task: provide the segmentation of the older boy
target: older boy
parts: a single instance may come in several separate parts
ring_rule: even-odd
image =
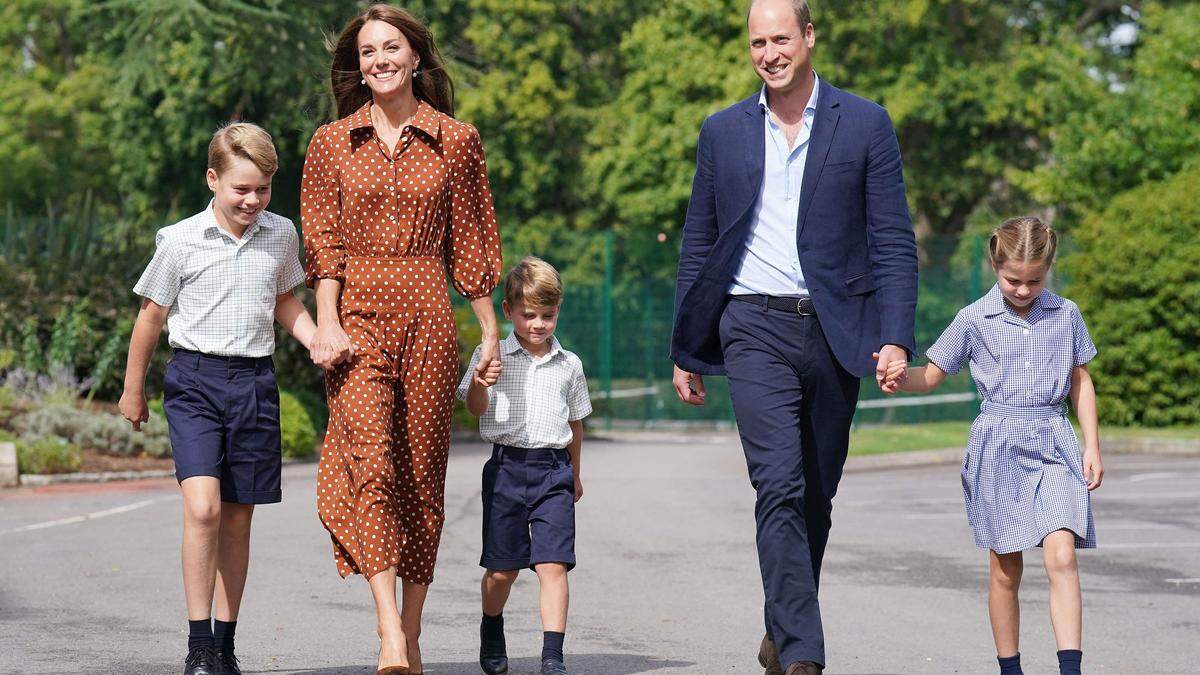
[[[184,670],[186,675],[241,674],[234,653],[234,634],[248,566],[250,529],[254,505],[281,501],[281,448],[278,393],[272,360],[275,319],[307,347],[316,328],[304,307],[291,291],[305,280],[298,256],[298,235],[291,221],[266,211],[278,158],[270,136],[258,126],[238,122],[219,129],[210,142],[206,178],[214,197],[206,210],[157,232],[156,253],[133,290],[144,298],[131,338],[121,413],[137,430],[148,417],[144,385],[146,371],[165,320],[173,353],[164,378],[164,405],[184,507],[182,564],[189,623],[189,648]],[[216,603],[215,632],[210,620],[215,590]]]

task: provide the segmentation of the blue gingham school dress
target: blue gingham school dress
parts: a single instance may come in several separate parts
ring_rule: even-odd
[[[1045,289],[1035,300],[1024,320],[1009,309],[996,285],[984,297],[959,311],[952,323],[927,352],[928,360],[950,375],[958,372],[965,359],[982,399],[981,412],[972,425],[961,472],[965,508],[978,546],[1003,554],[1039,546],[1046,535],[1062,528],[1073,531],[1077,548],[1094,548],[1096,544],[1090,498],[1083,472],[1080,445],[1066,415],[1072,369],[1091,360],[1097,352],[1076,304]]]

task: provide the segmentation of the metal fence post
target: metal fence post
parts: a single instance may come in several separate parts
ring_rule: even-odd
[[[613,405],[612,390],[613,346],[613,326],[614,316],[613,299],[614,235],[613,230],[609,228],[605,233],[604,285],[603,283],[601,343],[600,356],[601,383],[608,405],[607,428],[612,429]]]

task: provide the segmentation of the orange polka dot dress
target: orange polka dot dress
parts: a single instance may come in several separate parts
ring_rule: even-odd
[[[308,285],[322,278],[342,282],[338,316],[357,352],[326,377],[330,421],[318,470],[317,511],[333,542],[335,562],[342,577],[356,572],[368,578],[392,566],[403,580],[423,584],[431,583],[444,519],[444,487],[452,409],[458,366],[456,335],[446,279],[469,300],[490,295],[500,279],[501,247],[479,132],[422,101],[391,156],[373,130],[369,102],[349,116],[318,128],[310,144],[303,172],[301,207]]]

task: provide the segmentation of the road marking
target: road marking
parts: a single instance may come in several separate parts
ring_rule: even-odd
[[[1184,476],[1178,472],[1152,472],[1148,473],[1136,474],[1127,478],[1128,482],[1140,482],[1150,480],[1166,479],[1170,478],[1180,477]]]
[[[65,518],[28,525],[4,531],[0,531],[0,535],[11,534],[44,529],[64,525],[79,523],[137,510],[158,502],[176,498],[176,496],[145,500],[122,506],[94,512],[83,515]]]
[[[1163,580],[1168,583],[1179,584],[1200,584],[1200,578],[1188,578],[1170,579],[1171,578]]]

